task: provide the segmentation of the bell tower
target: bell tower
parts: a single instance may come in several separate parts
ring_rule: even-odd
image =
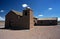
[[[29,29],[33,28],[34,24],[34,23],[33,19],[34,21],[33,17],[33,13],[32,9],[28,8],[27,8],[23,10],[23,26],[28,29]]]

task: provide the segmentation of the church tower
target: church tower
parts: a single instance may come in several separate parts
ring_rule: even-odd
[[[28,29],[29,29],[33,28],[34,24],[33,17],[33,11],[29,8],[25,8],[27,9],[23,10],[23,26]]]

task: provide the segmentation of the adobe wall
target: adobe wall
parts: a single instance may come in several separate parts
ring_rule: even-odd
[[[57,20],[38,20],[37,23],[37,25],[57,25]]]
[[[23,15],[22,20],[24,20],[20,22],[22,22],[22,26],[25,28],[29,29],[33,28],[34,24],[33,18],[33,14],[31,10],[23,10]],[[27,15],[24,14],[27,13]]]
[[[19,24],[18,16],[14,14],[12,13],[14,12],[10,12],[10,14],[6,15],[5,19],[6,17],[5,22],[5,27],[9,28],[7,27],[11,28],[9,27],[19,26],[20,22]]]
[[[33,15],[33,11],[30,11],[30,28],[31,30],[34,26],[34,22]]]

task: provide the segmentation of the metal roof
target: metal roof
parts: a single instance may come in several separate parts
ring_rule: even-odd
[[[36,20],[57,20],[57,17],[51,17],[49,18],[39,18]]]

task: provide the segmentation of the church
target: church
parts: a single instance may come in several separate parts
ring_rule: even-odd
[[[22,12],[18,12],[14,10],[12,10],[9,12],[8,13],[5,17],[5,28],[14,29],[12,28],[19,29],[30,29],[34,27],[36,25],[53,25],[51,24],[56,25],[57,25],[57,18],[48,19],[50,18],[46,19],[46,17],[43,21],[43,19],[39,20],[39,18],[34,17],[33,14],[33,10],[29,8],[25,8]]]

